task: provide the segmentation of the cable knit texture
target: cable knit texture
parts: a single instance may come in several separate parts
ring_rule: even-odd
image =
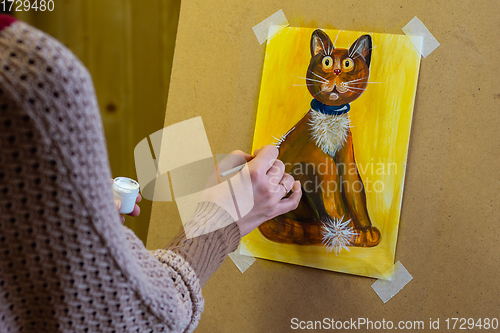
[[[171,249],[148,252],[134,233],[121,225],[114,203],[109,181],[111,177],[99,111],[91,79],[86,69],[66,48],[49,36],[21,22],[5,23],[8,19],[0,15],[0,47],[0,332],[191,332],[196,326],[204,305],[198,276],[202,277],[203,284],[222,262],[229,251],[235,249],[239,241],[239,230],[235,224],[195,239],[174,244]],[[217,207],[211,207],[218,217],[227,218],[226,212]]]

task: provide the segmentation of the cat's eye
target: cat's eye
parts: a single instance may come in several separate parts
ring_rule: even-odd
[[[343,60],[342,64],[344,71],[349,71],[353,69],[354,65],[354,61],[352,59],[348,58],[347,58]]]
[[[332,67],[333,65],[333,59],[329,56],[327,56],[323,58],[322,63],[324,69],[328,69]]]

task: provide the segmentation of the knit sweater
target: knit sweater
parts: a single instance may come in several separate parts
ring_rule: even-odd
[[[59,42],[30,26],[0,14],[0,332],[192,332],[196,326],[204,305],[201,288],[210,276],[222,263],[228,253],[236,249],[240,239],[240,231],[235,223],[212,233],[188,240],[181,234],[165,249],[149,252],[133,232],[121,225],[115,205],[109,180],[111,176],[99,110],[90,76],[82,64]],[[203,218],[205,223],[230,218],[228,213],[215,205],[204,203],[194,218]]]

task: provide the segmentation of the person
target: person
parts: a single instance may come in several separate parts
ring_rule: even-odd
[[[266,146],[250,155],[235,151],[247,160],[253,187],[255,202],[251,211],[241,219],[215,231],[187,240],[181,232],[164,250],[148,251],[132,231],[123,226],[117,213],[109,180],[111,176],[98,106],[90,76],[84,67],[65,47],[47,34],[3,14],[0,18],[0,244],[0,332],[192,332],[197,325],[205,303],[200,290],[230,252],[237,248],[240,238],[268,219],[296,208],[301,195],[300,185],[284,172],[284,164],[277,159],[278,153],[274,146]],[[207,223],[233,218],[214,202],[201,202],[192,219]],[[284,196],[291,189],[291,195]]]

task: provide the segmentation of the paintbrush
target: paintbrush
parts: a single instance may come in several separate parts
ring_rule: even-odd
[[[219,175],[222,177],[224,177],[230,174],[240,170],[247,164],[245,163],[243,164],[238,166],[223,172]]]

